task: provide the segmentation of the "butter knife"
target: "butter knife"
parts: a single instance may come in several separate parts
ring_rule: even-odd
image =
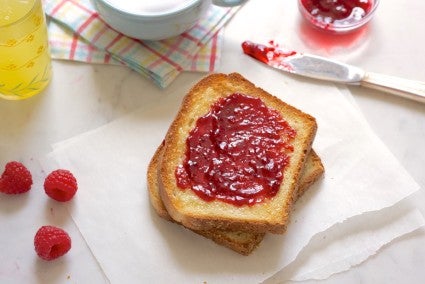
[[[254,43],[250,41],[245,41],[242,45],[244,53],[274,68],[302,76],[339,83],[354,85],[358,85],[392,94],[419,102],[425,103],[425,82],[411,80],[365,71],[361,68],[315,55],[299,53],[295,51],[281,49],[274,41],[266,45]]]

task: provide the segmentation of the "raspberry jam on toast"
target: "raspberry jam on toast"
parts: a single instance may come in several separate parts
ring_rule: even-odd
[[[275,196],[283,179],[283,169],[291,162],[288,153],[293,151],[293,147],[290,143],[297,133],[281,116],[278,112],[268,108],[259,98],[254,98],[244,94],[235,93],[216,102],[208,113],[197,120],[195,128],[191,131],[186,141],[186,155],[184,163],[176,168],[177,185],[183,189],[190,187],[199,197],[207,201],[216,199],[239,206],[259,203],[267,198]]]

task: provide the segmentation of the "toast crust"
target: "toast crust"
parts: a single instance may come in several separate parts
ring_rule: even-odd
[[[266,233],[254,233],[239,231],[230,231],[215,229],[210,230],[192,230],[192,231],[209,239],[220,245],[227,247],[243,255],[249,255],[260,244]],[[164,143],[162,143],[155,152],[149,163],[147,175],[149,196],[151,204],[159,216],[164,219],[173,222],[175,222],[168,213],[161,199],[159,192],[158,176],[159,172],[159,166],[164,149]],[[324,168],[318,155],[312,149],[307,158],[304,169],[299,182],[298,189],[295,199],[296,200],[303,195],[308,188],[324,174]]]
[[[314,118],[287,104],[256,86],[237,73],[227,74],[216,74],[210,75],[203,79],[192,88],[184,98],[180,109],[170,127],[165,138],[164,159],[160,167],[160,192],[161,198],[171,218],[189,228],[196,230],[208,230],[212,228],[239,231],[284,233],[296,192],[298,181],[317,129],[316,123]],[[251,206],[237,206],[216,200],[208,202],[204,201],[189,189],[182,190],[176,186],[175,170],[185,157],[186,139],[189,133],[194,127],[198,118],[209,112],[211,105],[221,98],[226,97],[235,93],[241,93],[253,97],[260,98],[266,106],[279,112],[283,117],[297,133],[293,143],[294,149],[291,155],[290,165],[284,169],[284,179],[276,196]]]

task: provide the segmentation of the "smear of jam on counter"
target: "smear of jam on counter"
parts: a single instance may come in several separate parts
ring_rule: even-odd
[[[249,41],[244,41],[242,44],[242,48],[244,53],[268,65],[282,69],[284,69],[287,71],[291,71],[291,67],[289,65],[285,64],[284,59],[288,57],[296,55],[298,53],[295,51],[282,49],[278,44],[273,41],[269,41],[269,45],[265,45],[256,43]]]
[[[353,22],[358,21],[362,18],[366,16],[371,10],[373,5],[373,0],[301,0],[302,5],[304,6],[309,13],[319,21],[329,24],[334,23],[346,21]]]
[[[190,132],[186,142],[186,154],[184,162],[176,168],[175,174],[178,186],[182,189],[190,188],[201,198],[206,201],[219,200],[238,206],[247,205],[253,205],[276,195],[283,180],[283,170],[289,163],[293,147],[291,143],[297,132],[285,121],[277,111],[267,107],[261,99],[252,97],[244,94],[235,93],[217,101],[206,115],[198,119],[194,128]]]

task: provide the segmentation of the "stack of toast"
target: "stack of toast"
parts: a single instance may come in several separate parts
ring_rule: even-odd
[[[180,224],[196,233],[212,240],[218,244],[223,245],[243,255],[248,255],[260,244],[266,233],[283,234],[286,229],[293,204],[305,191],[312,184],[322,176],[324,169],[319,157],[311,148],[317,128],[316,120],[311,116],[283,102],[277,98],[257,87],[239,74],[213,74],[204,78],[193,87],[184,98],[180,109],[170,127],[163,142],[156,151],[150,162],[147,175],[150,200],[152,205],[159,216],[167,220]],[[234,94],[240,94],[260,100],[266,107],[279,114],[282,119],[293,129],[296,134],[290,141],[289,163],[282,169],[282,177],[277,193],[253,204],[237,204],[217,199],[207,200],[189,188],[180,188],[176,172],[187,156],[188,138],[197,124],[199,119],[209,113],[213,105],[224,98],[228,98]]]

